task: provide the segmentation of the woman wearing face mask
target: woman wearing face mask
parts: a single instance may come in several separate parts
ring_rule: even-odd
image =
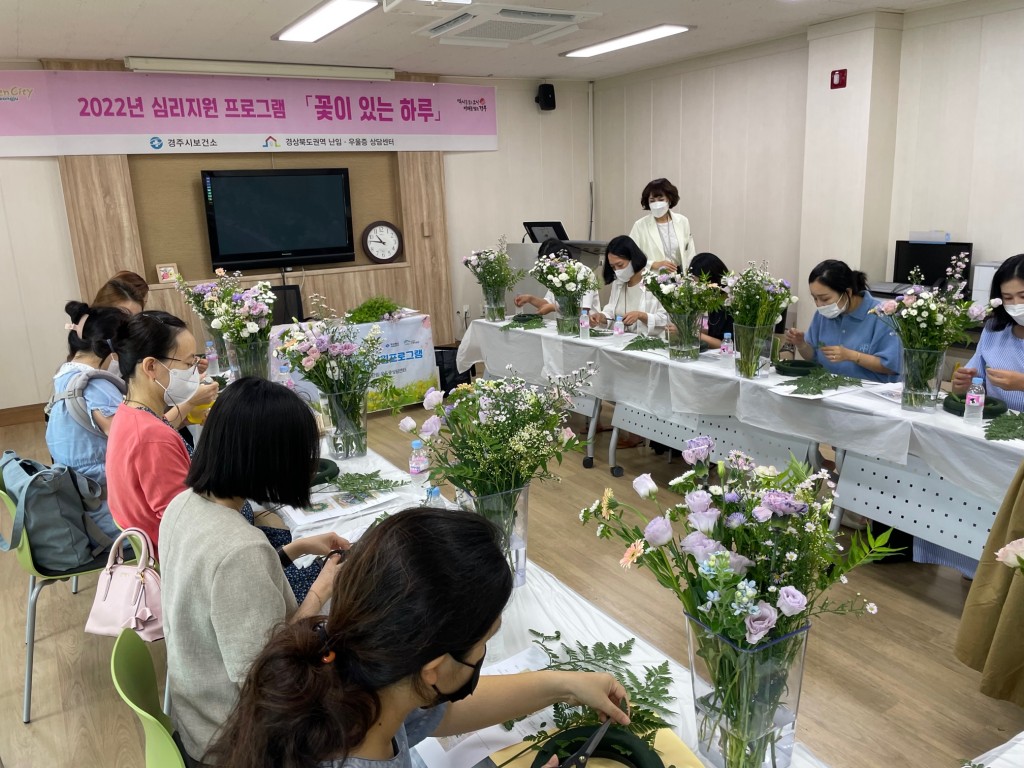
[[[648,182],[641,195],[641,207],[651,213],[635,222],[629,235],[647,256],[652,270],[685,271],[696,251],[688,220],[685,216],[671,211],[679,201],[678,189],[664,177]]]
[[[47,411],[46,442],[53,461],[71,467],[81,474],[94,480],[105,490],[107,485],[105,466],[107,440],[113,417],[123,400],[123,382],[106,372],[92,373],[105,368],[113,355],[113,340],[129,316],[124,310],[108,307],[90,307],[83,302],[71,301],[64,306],[72,322],[67,324],[69,353],[68,360],[58,370],[54,377],[54,394]],[[90,511],[90,516],[106,535],[116,537],[118,530],[112,519],[104,494],[104,501],[99,509]],[[69,391],[70,386],[80,387],[83,372],[92,375],[80,392]]]
[[[512,575],[499,545],[500,533],[486,518],[464,511],[417,508],[398,513],[368,531],[352,548],[335,582],[329,615],[306,619],[279,627],[251,667],[236,706],[203,762],[223,768],[277,768],[281,766],[319,766],[323,768],[409,768],[411,747],[426,737],[467,733],[563,702],[588,706],[625,725],[629,718],[616,704],[626,696],[623,687],[608,674],[547,671],[480,677],[488,640],[497,630],[512,588]]]
[[[611,285],[609,300],[602,310],[591,314],[592,324],[611,324],[620,315],[627,331],[650,335],[654,335],[664,329],[668,322],[668,317],[663,307],[647,289],[643,282],[647,272],[647,257],[629,236],[619,236],[612,239],[607,246],[603,271],[604,282]]]
[[[995,308],[982,333],[975,353],[969,362],[954,373],[952,387],[954,393],[963,394],[970,385],[973,377],[984,378],[987,394],[1005,401],[1010,409],[1024,411],[1024,254],[1018,254],[1004,261],[994,274],[990,292],[991,300],[999,299],[1003,303]]]
[[[122,376],[127,384],[125,400],[114,416],[109,433],[106,462],[110,508],[114,519],[121,528],[140,527],[157,543],[159,522],[168,503],[184,489],[184,480],[189,468],[189,454],[183,439],[174,428],[186,418],[193,406],[211,402],[217,393],[217,384],[201,384],[195,339],[182,320],[165,312],[150,311],[136,314],[123,324],[113,342]]]
[[[809,288],[817,310],[806,334],[794,328],[786,330],[786,341],[793,344],[804,359],[815,360],[831,372],[870,381],[889,382],[897,381],[901,365],[902,349],[899,339],[887,324],[868,311],[881,303],[867,291],[866,274],[852,270],[846,263],[836,260],[827,260],[818,264],[809,275]]]

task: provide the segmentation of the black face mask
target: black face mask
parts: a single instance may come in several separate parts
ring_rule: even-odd
[[[471,695],[477,686],[486,653],[486,645],[484,653],[476,664],[470,664],[452,655],[452,659],[465,666],[472,668],[473,672],[468,680],[459,688],[455,691],[450,693],[445,693],[439,690],[435,685],[431,685],[438,696],[437,704],[448,702],[456,702],[464,699]]]

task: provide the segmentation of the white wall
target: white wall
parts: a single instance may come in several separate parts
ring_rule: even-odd
[[[942,229],[950,231],[954,239],[975,243],[974,260],[1002,260],[1024,250],[1024,60],[1024,2],[976,0],[956,5],[907,15],[904,24],[890,240],[905,239],[910,230]],[[887,263],[891,274],[892,252]]]
[[[747,261],[768,260],[773,271],[792,280],[797,278],[807,82],[807,40],[801,36],[680,63],[674,66],[598,82],[595,87],[595,135],[598,238],[605,239],[628,232],[642,214],[640,193],[651,178],[666,177],[680,189],[680,202],[675,209],[689,219],[697,250],[715,252],[732,268],[742,268]]]
[[[450,153],[445,156],[446,211],[453,303],[456,310],[469,303],[471,319],[480,318],[481,292],[471,273],[462,265],[461,258],[473,250],[494,247],[502,234],[517,243],[525,233],[521,223],[533,220],[561,220],[570,238],[586,239],[590,228],[588,87],[586,83],[554,81],[557,110],[542,113],[534,102],[538,81],[444,78],[445,82],[482,83],[497,87],[498,150],[493,152]],[[463,320],[458,316],[454,325],[458,338],[463,334]]]
[[[0,378],[0,409],[46,402],[50,393],[53,373],[67,355],[67,336],[62,325],[69,320],[62,310],[66,301],[79,296],[57,158],[18,158],[0,160],[0,276],[0,326],[4,334],[5,361]]]

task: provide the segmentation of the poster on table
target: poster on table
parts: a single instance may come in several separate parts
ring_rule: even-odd
[[[399,392],[398,406],[421,403],[428,389],[439,386],[429,315],[416,314],[398,319],[357,325],[359,339],[364,338],[375,324],[379,327],[383,341],[381,360],[375,372],[377,376],[391,374],[394,386]],[[297,390],[313,398],[320,398],[316,387],[293,371],[292,378]],[[391,406],[384,403],[380,394],[371,388],[368,394],[368,411],[383,410]],[[276,338],[283,329],[291,326],[279,325],[272,329],[272,338]],[[282,360],[274,358],[272,362],[273,370],[279,369]]]
[[[439,83],[157,74],[127,72],[12,70],[0,72],[0,156],[203,153],[207,152],[372,151],[481,151],[498,149],[494,87]]]

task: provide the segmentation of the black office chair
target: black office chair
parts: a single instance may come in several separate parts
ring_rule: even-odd
[[[296,320],[302,321],[304,317],[301,294],[299,286],[291,285],[274,286],[270,287],[276,298],[273,308],[273,325],[289,324]]]

